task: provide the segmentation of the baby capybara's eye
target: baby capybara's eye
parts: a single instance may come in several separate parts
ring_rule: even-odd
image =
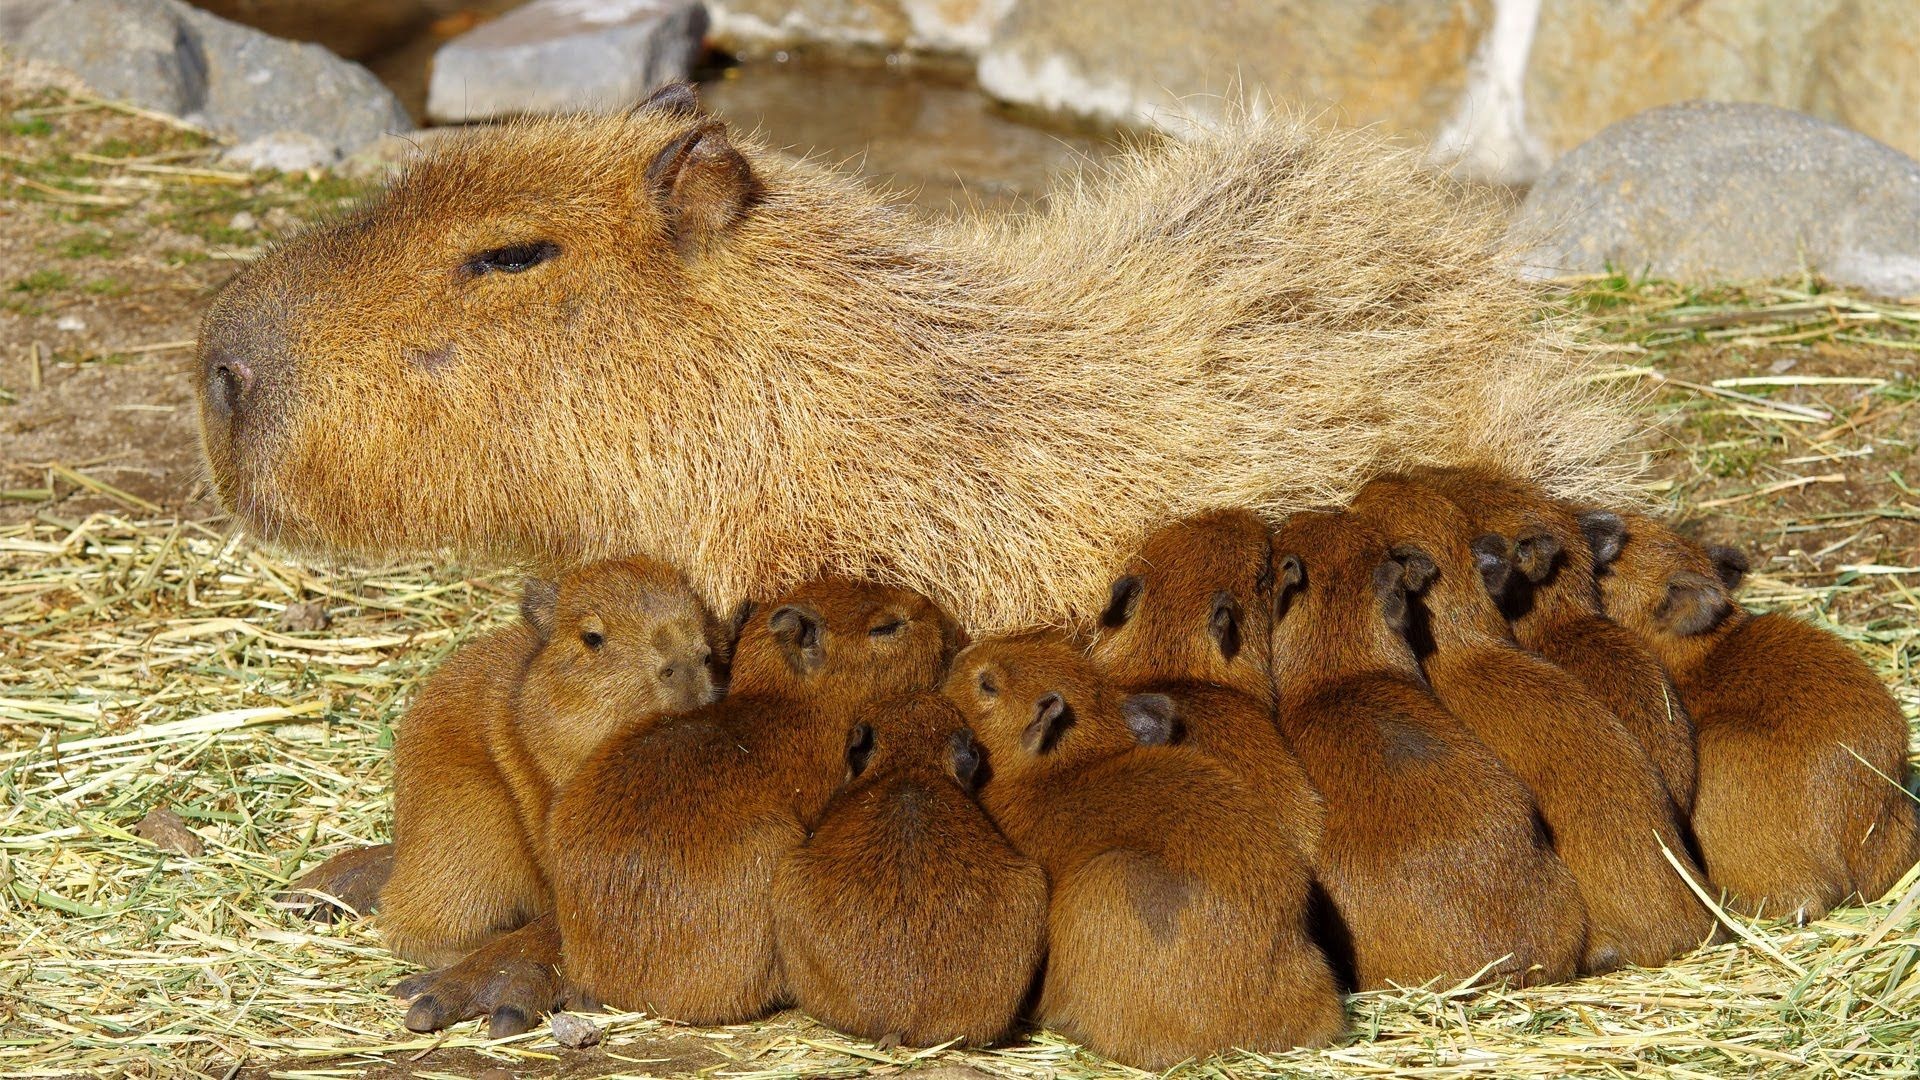
[[[472,257],[464,265],[464,269],[474,277],[491,272],[518,273],[558,256],[560,248],[547,240],[529,243],[512,245],[483,252]]]
[[[591,631],[586,631],[581,634],[581,640],[589,649],[598,650],[604,643],[604,638],[602,634]]]

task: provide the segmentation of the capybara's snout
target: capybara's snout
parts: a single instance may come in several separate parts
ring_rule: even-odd
[[[203,322],[197,353],[197,386],[205,446],[223,495],[231,496],[235,475],[244,472],[248,459],[262,450],[257,444],[285,418],[291,394],[294,362],[288,343],[287,325],[293,307],[282,291],[250,274],[242,274],[221,291]]]

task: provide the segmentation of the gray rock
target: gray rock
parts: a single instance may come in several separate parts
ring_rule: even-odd
[[[25,20],[8,45],[22,57],[48,62],[72,71],[97,93],[183,118],[244,144],[271,138],[277,141],[263,160],[293,160],[286,146],[298,141],[312,164],[328,164],[377,139],[383,131],[411,127],[397,99],[366,69],[343,60],[319,46],[282,41],[173,0],[64,0]]]
[[[590,1021],[569,1012],[555,1012],[550,1018],[550,1031],[555,1041],[561,1045],[575,1050],[596,1045],[601,1041],[603,1033],[599,1027]]]
[[[1544,276],[1615,269],[1684,281],[1740,281],[1790,277],[1810,268],[1836,283],[1895,298],[1920,294],[1920,162],[1863,135],[1799,113],[1764,105],[1692,102],[1653,109],[1610,126],[1563,157],[1532,190],[1515,219],[1512,236],[1527,246],[1528,272]]]
[[[429,86],[428,114],[437,121],[458,122],[519,114],[587,111],[610,112],[632,105],[662,83],[687,78],[700,54],[707,25],[706,10],[698,0],[537,0],[451,40],[435,54]]]

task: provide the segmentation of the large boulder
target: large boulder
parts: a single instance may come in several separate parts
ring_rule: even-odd
[[[975,56],[985,47],[995,23],[1013,6],[1016,0],[706,0],[712,19],[712,40],[719,47],[741,55],[758,57],[789,49],[824,48],[837,51],[874,52],[910,51]]]
[[[1808,268],[1840,284],[1894,297],[1920,295],[1920,162],[1864,135],[1806,115],[1766,105],[1693,102],[1651,110],[1611,126],[1560,159],[1528,195],[1513,224],[1513,237],[1528,245],[1527,266],[1538,275],[1617,270],[1685,281],[1743,281],[1795,276]]]
[[[371,73],[317,45],[283,41],[173,0],[67,0],[41,7],[10,37],[8,48],[22,56],[67,68],[97,93],[183,118],[239,143],[229,160],[247,166],[294,168],[331,164],[379,138],[382,132],[412,127],[399,102]]]
[[[1010,103],[1075,114],[1099,122],[1178,130],[1214,117],[1234,102],[1330,109],[1352,123],[1380,123],[1394,131],[1433,132],[1451,117],[1465,85],[1470,61],[1492,18],[1492,0],[1438,4],[1423,0],[1234,0],[1188,5],[1153,0],[1022,0],[997,24],[977,66],[981,87]]]
[[[700,56],[708,15],[699,0],[536,0],[447,42],[434,56],[426,107],[430,117],[441,122],[460,122],[521,114],[616,110],[632,105],[662,83],[688,78]]]
[[[435,9],[425,0],[190,0],[196,6],[277,37],[320,44],[339,55],[355,59],[384,51],[406,41],[432,17]]]

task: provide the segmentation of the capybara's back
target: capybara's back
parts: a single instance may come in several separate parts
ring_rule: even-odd
[[[1301,120],[1240,118],[1201,138],[1124,155],[1024,216],[930,228],[850,179],[737,137],[678,87],[621,117],[531,120],[451,137],[364,208],[291,241],[243,271],[209,310],[199,349],[203,440],[220,496],[253,531],[291,546],[371,553],[442,551],[553,564],[637,549],[675,565],[720,609],[829,572],[879,578],[924,592],[980,633],[1091,616],[1114,568],[1154,524],[1208,508],[1241,505],[1268,515],[1347,496],[1376,469],[1473,461],[1531,476],[1557,494],[1597,498],[1618,492],[1624,414],[1538,310],[1540,295],[1509,272],[1497,218],[1368,133],[1323,130]]]

